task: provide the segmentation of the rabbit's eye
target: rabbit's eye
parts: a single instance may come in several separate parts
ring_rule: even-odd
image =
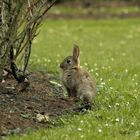
[[[71,64],[71,60],[67,60],[68,65],[70,62]]]

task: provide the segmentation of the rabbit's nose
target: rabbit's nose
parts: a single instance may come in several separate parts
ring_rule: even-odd
[[[61,68],[63,68],[63,64],[61,62],[60,67]]]

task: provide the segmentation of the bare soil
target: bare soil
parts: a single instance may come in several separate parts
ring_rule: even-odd
[[[64,89],[62,85],[57,84],[58,80],[53,74],[49,74],[41,72],[33,72],[30,77],[31,84],[27,90],[23,92],[18,92],[17,88],[17,84],[14,78],[12,77],[8,78],[5,82],[1,82],[0,85],[0,137],[3,136],[10,134],[18,133],[22,133],[28,130],[28,128],[35,129],[41,128],[44,127],[50,127],[51,122],[56,118],[65,114],[72,112],[77,112],[79,111],[77,107],[79,106],[79,102],[75,99],[69,98],[64,96]],[[41,115],[47,114],[50,120],[46,122],[44,121],[39,122],[36,118],[37,114],[43,114]]]

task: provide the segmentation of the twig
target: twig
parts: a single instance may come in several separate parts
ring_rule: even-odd
[[[2,31],[2,35],[0,35],[0,60],[3,60],[4,63],[9,65],[11,69],[11,72],[14,77],[18,82],[19,83],[25,83],[25,79],[27,78],[26,71],[28,67],[30,55],[31,55],[32,46],[32,42],[35,37],[36,37],[38,28],[40,24],[43,19],[43,17],[54,4],[55,4],[56,0],[51,1],[45,0],[26,0],[28,1],[20,0],[2,0],[0,3],[4,3],[4,8],[0,10],[0,16],[1,14],[0,20],[4,21],[3,22],[2,26],[0,27]],[[23,72],[21,70],[19,74],[19,69],[16,64],[17,61],[19,57],[20,59],[23,54],[22,63]],[[4,12],[3,18],[2,20],[2,12]],[[16,52],[13,51],[15,50]]]
[[[31,6],[30,0],[28,0],[28,7],[31,18],[33,16]]]
[[[28,48],[26,49],[28,49],[28,53],[26,57],[25,58],[25,62],[23,71],[24,75],[28,64],[31,52],[32,42],[31,33],[31,29],[29,29],[28,34],[29,40],[28,44]],[[25,53],[25,55],[26,55],[26,54]]]

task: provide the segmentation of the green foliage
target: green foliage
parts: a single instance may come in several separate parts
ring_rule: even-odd
[[[35,70],[43,70],[57,72],[59,71],[58,65],[64,57],[72,53],[72,45],[75,41],[81,47],[81,65],[86,68],[96,77],[98,92],[95,102],[95,106],[93,110],[86,113],[87,114],[76,115],[72,117],[61,118],[60,121],[62,125],[52,129],[42,129],[36,132],[31,132],[28,134],[21,137],[15,136],[7,138],[7,140],[55,140],[59,139],[62,140],[90,140],[94,139],[101,140],[136,140],[140,139],[140,118],[139,120],[140,112],[140,88],[139,84],[140,80],[140,54],[139,56],[140,48],[140,20],[134,19],[128,20],[97,20],[99,21],[91,20],[51,20],[45,21],[41,28],[41,32],[34,42],[33,52],[31,60],[31,68]]]
[[[108,15],[110,17],[112,15],[115,19],[117,16],[113,16],[114,15],[127,15],[136,13],[140,12],[140,8],[137,6],[132,6],[128,5],[130,6],[120,7],[122,6],[118,7],[109,7],[109,8],[106,6],[94,7],[96,8],[91,7],[87,8],[79,7],[74,8],[71,6],[64,7],[64,6],[59,5],[58,7],[58,5],[53,7],[52,8],[49,12],[49,13],[57,15],[62,14],[67,15],[65,14],[72,15],[81,15],[81,17],[86,14],[88,15],[92,15],[92,13],[94,18],[95,14],[97,19],[98,17],[97,15],[103,16],[101,17],[104,18],[104,15]]]

